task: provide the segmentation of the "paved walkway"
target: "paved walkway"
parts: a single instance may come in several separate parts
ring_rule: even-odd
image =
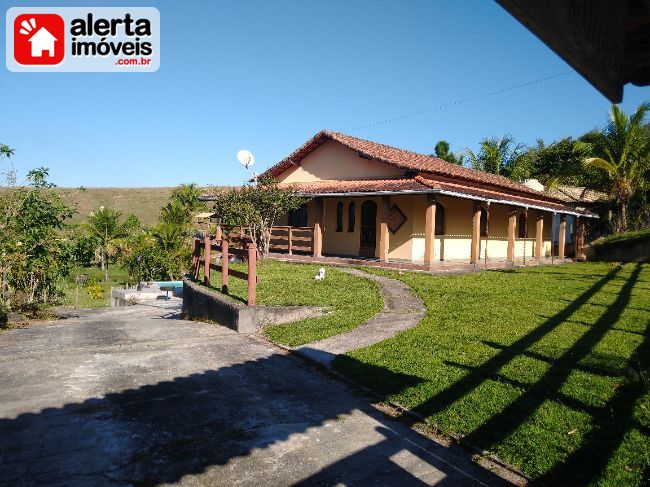
[[[433,274],[459,274],[475,272],[486,270],[499,270],[523,267],[533,267],[541,265],[557,265],[576,262],[572,259],[546,258],[538,260],[529,257],[525,259],[517,258],[513,263],[501,258],[490,258],[486,263],[483,258],[476,264],[471,264],[466,260],[459,260],[437,261],[431,266],[400,260],[391,260],[384,262],[377,259],[329,256],[315,257],[308,255],[296,254],[290,255],[283,253],[274,252],[269,254],[268,258],[281,261],[317,264],[324,264],[340,266],[365,266],[393,270],[400,270]]]
[[[470,461],[462,451],[437,444],[380,412],[358,391],[307,366],[302,359],[281,353],[259,338],[236,333],[224,327],[180,320],[177,311],[166,302],[86,313],[59,322],[0,332],[0,486],[105,486],[174,484],[215,486],[306,485],[437,485],[442,486],[501,485],[504,481]]]
[[[381,296],[384,302],[384,309],[363,324],[348,332],[315,342],[304,345],[295,349],[297,353],[328,367],[337,355],[368,346],[391,337],[400,332],[416,326],[422,319],[426,312],[426,307],[421,299],[413,293],[409,286],[401,281],[367,273],[356,269],[342,269],[342,271],[372,280],[379,284]]]

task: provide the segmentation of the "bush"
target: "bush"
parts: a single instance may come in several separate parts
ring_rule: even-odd
[[[134,280],[138,281],[147,281],[173,279],[181,275],[180,264],[180,256],[170,250],[166,250],[160,247],[155,239],[145,236],[137,244],[133,249],[130,255],[126,256],[122,261],[123,266]],[[189,246],[183,246],[179,251],[189,252]]]
[[[92,236],[82,234],[77,236],[74,241],[73,254],[76,263],[81,266],[88,267],[94,263],[95,255],[95,250],[97,246],[97,241]]]
[[[100,299],[104,297],[104,289],[101,285],[101,284],[95,282],[87,285],[87,292],[90,297],[90,298],[95,300]]]

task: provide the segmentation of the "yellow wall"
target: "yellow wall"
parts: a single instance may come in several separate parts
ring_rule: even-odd
[[[357,153],[334,141],[328,141],[319,147],[301,161],[299,165],[284,172],[277,178],[278,182],[291,183],[327,180],[379,179],[385,177],[394,177],[403,175],[403,171],[383,163],[359,157]]]
[[[328,254],[354,256],[359,254],[360,238],[361,206],[364,201],[371,200],[377,204],[377,238],[376,255],[378,255],[381,202],[381,197],[345,197],[341,198],[324,198],[325,223],[323,230],[323,253]],[[469,261],[471,242],[473,201],[445,196],[439,196],[436,201],[445,208],[445,235],[436,235],[434,250],[434,259],[449,261],[458,260]],[[426,195],[402,195],[390,197],[390,206],[396,204],[408,219],[395,235],[389,232],[389,258],[418,262],[422,262],[424,257]],[[507,258],[507,236],[509,207],[505,205],[491,204],[490,209],[489,239],[487,242],[489,258]],[[528,220],[528,237],[525,243],[526,256],[530,258],[534,256],[536,211],[530,209]],[[544,213],[544,236],[543,257],[550,253],[551,213]],[[354,232],[348,232],[348,204],[354,200],[356,217]],[[343,204],[343,232],[336,232],[336,206],[340,200]],[[524,253],[524,239],[515,238],[515,258],[521,258]],[[308,225],[314,225],[314,205],[311,201],[308,213]],[[481,237],[480,247],[481,259],[484,258],[486,239]],[[523,213],[523,208],[518,214]]]
[[[354,198],[324,198],[324,210],[325,214],[323,234],[323,252],[327,254],[354,256],[358,255],[359,251],[360,233],[360,211],[361,203],[366,199]],[[336,206],[340,200],[343,204],[343,232],[336,232]],[[353,232],[348,232],[348,207],[351,202],[355,202],[355,226]],[[378,203],[377,198],[373,199]]]
[[[376,161],[360,158],[357,153],[334,141],[328,141],[302,160],[300,165],[286,171],[278,177],[278,181],[287,183],[326,180],[372,179],[401,176],[403,171]],[[377,205],[377,256],[379,252],[381,197],[364,197],[324,198],[323,253],[354,256],[359,254],[360,239],[361,205],[365,200],[373,200]],[[473,200],[438,195],[437,201],[445,210],[445,235],[436,235],[433,257],[437,260],[469,260],[471,244]],[[389,232],[389,258],[422,262],[424,257],[426,194],[414,195],[390,196],[390,206],[396,204],[408,219],[395,235]],[[491,204],[490,209],[488,256],[492,258],[505,258],[507,253],[508,205]],[[534,251],[536,210],[530,210],[528,220],[528,238],[525,244],[526,255],[532,258]],[[547,212],[544,216],[544,241],[543,256],[550,252],[551,214]],[[348,232],[348,206],[351,201],[355,201],[356,219],[354,231]],[[343,202],[343,232],[336,232],[336,206],[339,201]],[[524,239],[515,239],[515,257],[524,256]],[[314,225],[314,203],[312,199],[308,207],[308,225]],[[481,257],[484,257],[485,241],[481,238]]]
[[[324,198],[323,253],[330,254],[355,256],[359,254],[360,240],[361,206],[364,201],[370,200],[375,202],[377,206],[376,226],[377,230],[376,256],[378,256],[379,248],[381,209],[381,197],[347,197],[345,198]],[[390,199],[390,206],[396,204],[408,219],[394,235],[390,232],[389,241],[389,258],[398,259],[412,260],[413,232],[413,217],[414,213],[413,206],[416,200],[411,196],[398,196]],[[336,209],[339,201],[343,203],[343,232],[336,232]],[[349,215],[348,210],[350,202],[355,202],[355,226],[353,232],[348,232]],[[313,225],[313,203],[308,214],[309,225]]]

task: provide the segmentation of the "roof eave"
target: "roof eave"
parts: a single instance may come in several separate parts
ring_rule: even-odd
[[[362,196],[387,196],[396,195],[419,194],[424,194],[439,193],[441,190],[433,189],[423,189],[421,190],[398,190],[376,191],[357,191],[335,192],[298,192],[297,195],[305,197],[339,197]]]
[[[497,199],[482,197],[446,190],[439,190],[437,192],[443,195],[465,199],[500,204],[505,204],[528,209],[533,209],[569,215],[586,217],[591,218],[599,218],[599,216],[591,213],[575,211],[565,206],[563,209],[554,208],[540,204],[531,204],[505,199]]]

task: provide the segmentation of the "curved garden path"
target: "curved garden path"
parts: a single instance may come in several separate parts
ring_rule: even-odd
[[[361,325],[351,331],[297,347],[293,350],[299,354],[328,367],[336,356],[356,349],[365,347],[389,338],[400,332],[416,326],[422,319],[426,312],[426,307],[422,300],[414,294],[409,286],[401,281],[367,273],[356,269],[347,268],[339,270],[377,282],[380,288],[380,293],[384,303],[384,309]]]

